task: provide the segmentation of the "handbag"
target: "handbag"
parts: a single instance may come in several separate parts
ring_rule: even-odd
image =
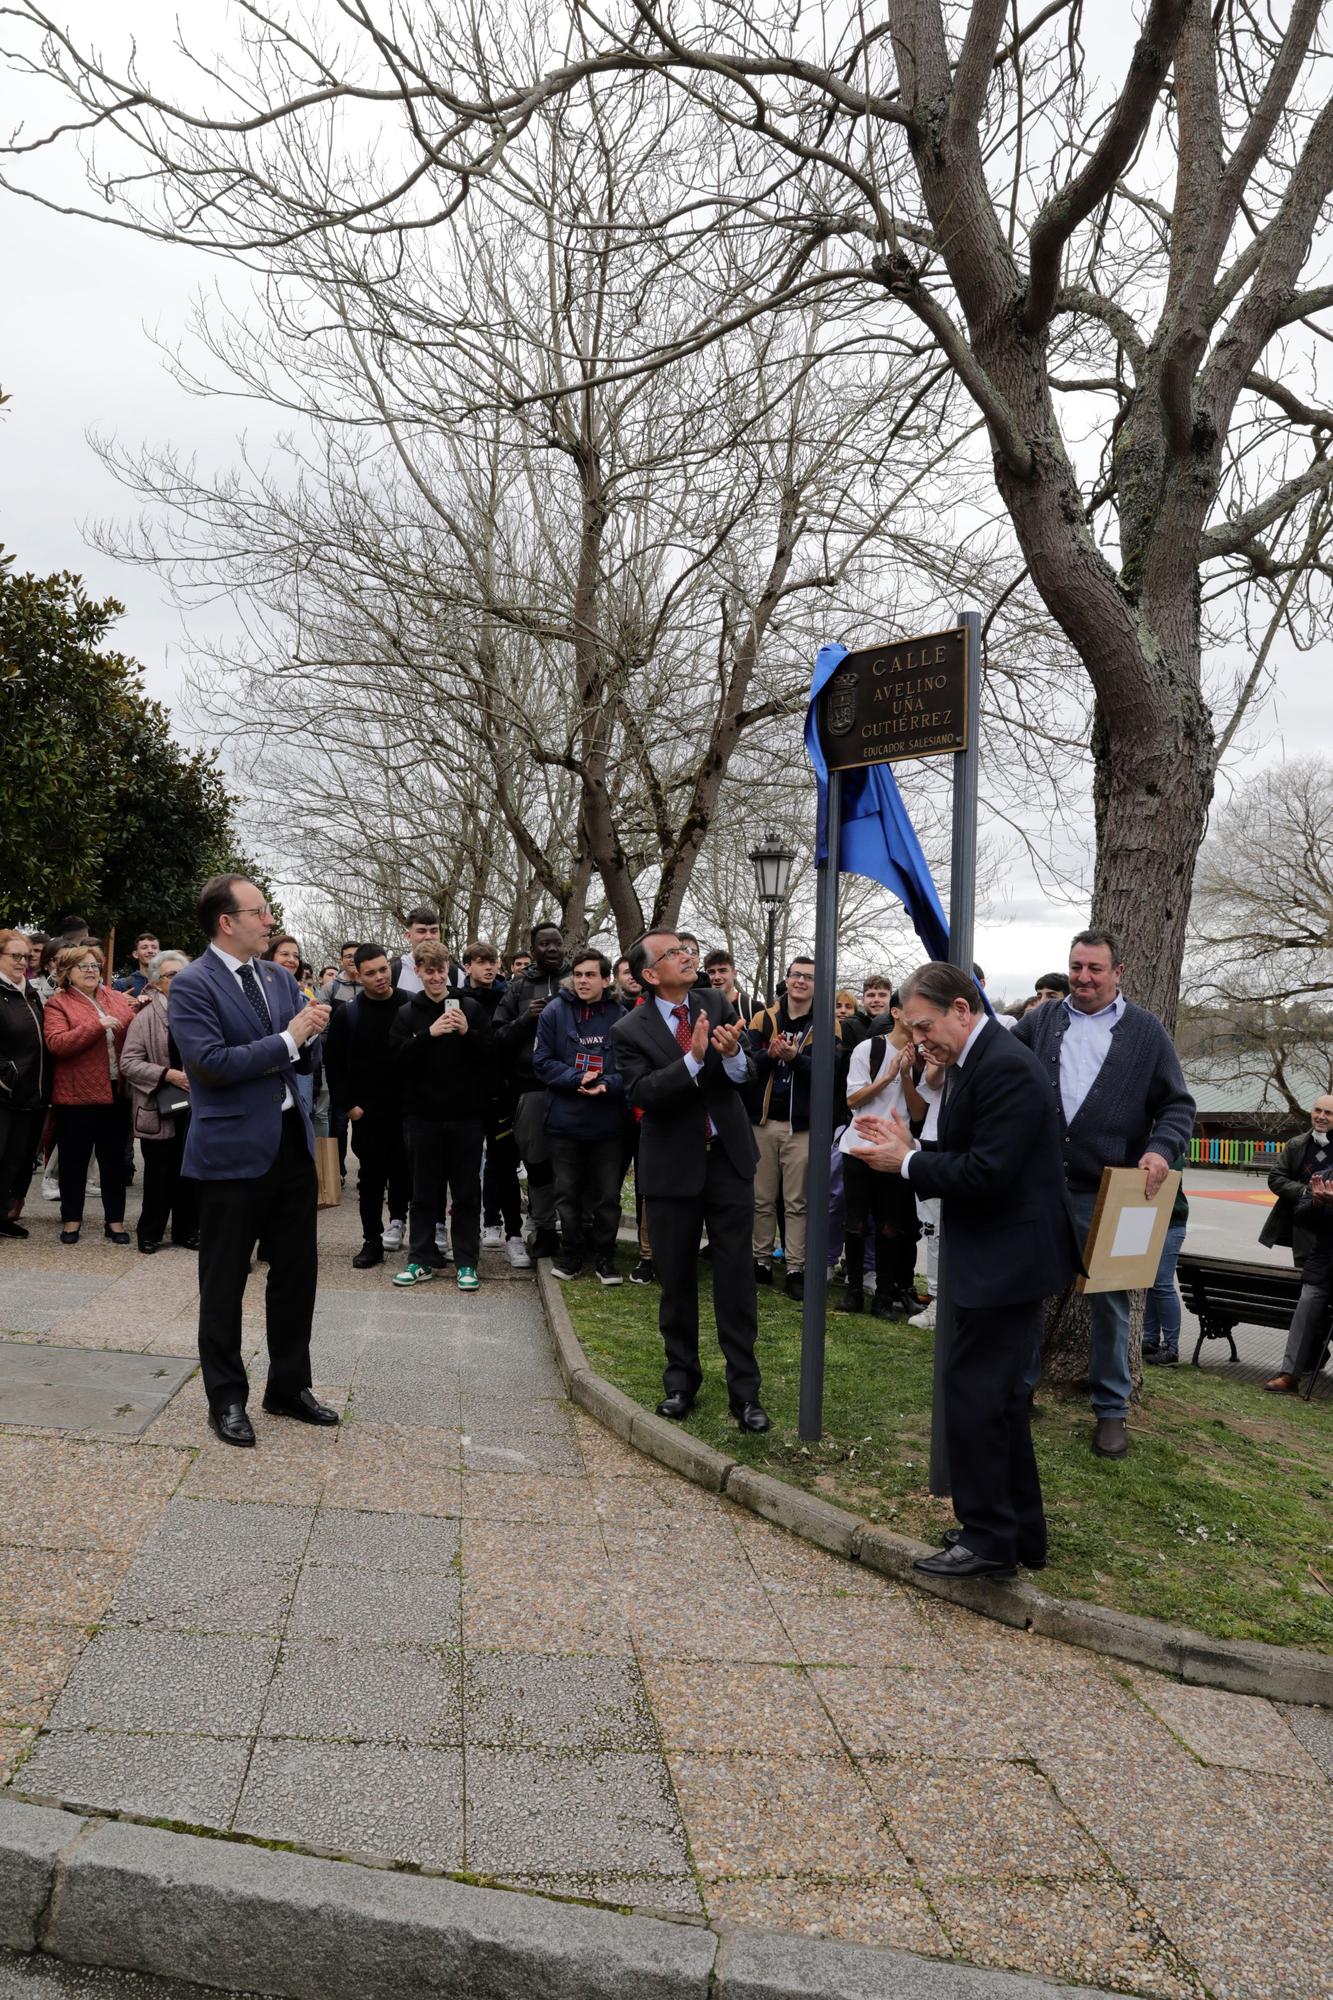
[[[178,1086],[164,1081],[154,1093],[154,1102],[159,1116],[163,1118],[173,1117],[190,1109],[189,1092]]]
[[[316,1137],[315,1145],[318,1190],[317,1207],[323,1209],[340,1205],[342,1198],[341,1173],[337,1139],[330,1137]]]

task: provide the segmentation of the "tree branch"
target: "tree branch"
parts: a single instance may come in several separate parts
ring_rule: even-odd
[[[1029,235],[1029,283],[1022,316],[1024,331],[1033,335],[1048,323],[1056,300],[1063,247],[1078,226],[1112,190],[1141,141],[1163,85],[1190,0],[1151,0],[1144,28],[1135,47],[1126,80],[1101,139],[1084,168],[1041,211]]]
[[[1243,552],[1248,544],[1266,528],[1284,517],[1306,496],[1325,490],[1333,479],[1333,459],[1321,458],[1316,459],[1304,472],[1275,489],[1264,501],[1206,534],[1203,538],[1201,552],[1203,560],[1210,560]]]

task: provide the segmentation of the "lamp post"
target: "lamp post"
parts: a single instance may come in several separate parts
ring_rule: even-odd
[[[784,844],[776,833],[769,831],[748,856],[754,866],[758,901],[765,906],[767,917],[766,999],[769,1004],[774,1000],[775,980],[775,936],[777,912],[787,899],[796,853]]]

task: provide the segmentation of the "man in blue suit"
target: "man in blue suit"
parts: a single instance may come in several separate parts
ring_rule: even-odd
[[[263,1400],[265,1411],[320,1425],[338,1424],[337,1413],[318,1402],[311,1391],[310,1336],[317,1282],[317,1188],[312,1121],[294,1081],[305,1044],[328,1025],[329,1006],[305,1002],[290,972],[260,957],[275,923],[262,891],[244,876],[210,877],[201,890],[198,915],[211,947],[176,977],[171,996],[170,1027],[190,1081],[191,1115],[182,1171],[199,1183],[200,1358],[211,1426],[222,1442],[253,1447],[256,1438],[246,1411],[248,1382],[241,1356],[241,1310],[250,1264],[261,1231],[269,1264],[266,1307],[269,1372]]]
[[[935,1150],[921,1149],[897,1114],[856,1118],[857,1152],[874,1169],[903,1175],[918,1195],[940,1199],[954,1330],[944,1376],[944,1411],[954,1509],[962,1526],[947,1535],[944,1552],[917,1560],[916,1569],[948,1578],[1014,1575],[1016,1562],[1037,1570],[1046,1564],[1047,1532],[1031,1432],[1025,1365],[1040,1340],[1045,1297],[1064,1291],[1081,1267],[1079,1245],[1064,1177],[1056,1103],[1039,1061],[984,1013],[975,980],[951,965],[933,962],[920,967],[901,985],[902,1018],[928,1063],[945,1067],[946,1081]]]

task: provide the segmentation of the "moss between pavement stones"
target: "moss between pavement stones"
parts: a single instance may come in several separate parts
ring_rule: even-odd
[[[1041,1389],[1034,1431],[1051,1531],[1052,1557],[1039,1583],[1054,1594],[1181,1624],[1216,1636],[1333,1651],[1333,1401],[1269,1397],[1256,1387],[1183,1365],[1168,1375],[1151,1375],[1132,1421],[1132,1453],[1120,1464],[1099,1460],[1089,1450],[1091,1419],[1085,1397]],[[829,1314],[823,1441],[806,1447],[797,1436],[801,1309],[778,1293],[760,1293],[760,1356],[772,1431],[762,1438],[743,1436],[729,1418],[706,1276],[701,1283],[701,1346],[707,1380],[687,1428],[697,1437],[746,1463],[842,1503],[862,1516],[930,1541],[953,1519],[951,1507],[928,1494],[932,1334],[860,1315]],[[561,1289],[591,1366],[649,1409],[662,1394],[656,1287],[603,1289],[590,1277]]]

